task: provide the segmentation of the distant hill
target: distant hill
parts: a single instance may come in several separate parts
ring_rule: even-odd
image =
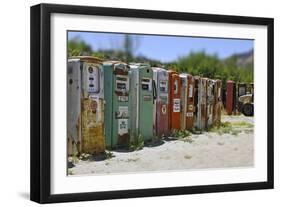
[[[250,51],[242,53],[236,54],[234,55],[236,58],[237,67],[245,67],[251,65],[253,65],[253,50],[250,50]]]

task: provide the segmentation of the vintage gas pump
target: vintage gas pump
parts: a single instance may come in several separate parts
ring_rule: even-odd
[[[201,89],[202,81],[200,76],[194,76],[194,125],[196,129],[201,129],[201,98],[202,98],[201,93]]]
[[[213,124],[213,115],[214,103],[215,99],[214,101],[215,85],[215,81],[211,79],[208,79],[207,82],[207,128],[211,127]]]
[[[171,131],[175,130],[179,130],[181,127],[180,111],[181,107],[180,87],[181,89],[180,82],[180,78],[179,73],[178,73],[174,71],[170,70],[168,71],[169,79],[169,107],[170,105],[169,112],[169,128]]]
[[[195,81],[195,92],[194,97],[195,101],[194,103],[195,109],[195,113],[194,126],[195,126],[197,130],[203,130],[206,128],[207,124],[207,80],[209,79],[205,78],[201,78],[200,76],[196,76],[194,77]]]
[[[117,61],[109,61],[103,63],[104,73],[104,79],[106,82],[104,91],[106,104],[105,105],[105,129],[106,145],[108,148],[123,147],[129,146],[130,142],[130,118],[129,109],[130,105],[129,92],[130,88],[129,81],[129,66],[125,63]]]
[[[232,115],[233,112],[235,112],[236,96],[236,85],[234,81],[228,80],[226,84],[226,112],[228,115]]]
[[[193,76],[188,74],[187,76],[188,84],[188,93],[187,102],[186,119],[186,129],[192,129],[194,126],[194,110],[195,112],[194,105],[194,78]]]
[[[83,56],[79,57],[68,58],[67,75],[68,82],[67,83],[67,133],[68,139],[72,140],[71,142],[76,146],[79,153],[87,153],[94,154],[104,152],[105,148],[104,125],[104,102],[103,79],[103,71],[101,62],[99,59],[92,57]]]
[[[153,84],[153,71],[149,64],[140,63],[130,64],[131,72],[131,76],[130,81],[131,89],[130,94],[131,100],[131,136],[135,139],[142,137],[145,141],[153,139],[153,114],[154,102],[156,98],[156,91],[155,84]]]
[[[220,124],[221,120],[221,116],[222,102],[222,84],[221,80],[215,80],[214,83],[214,100],[213,117],[213,124],[217,125]]]
[[[201,129],[203,130],[207,128],[208,115],[207,110],[208,109],[207,104],[208,104],[207,101],[207,97],[208,81],[210,79],[206,78],[202,78],[201,97],[202,95],[201,102]]]
[[[78,151],[81,152],[81,102],[82,98],[81,89],[81,73],[80,66],[81,62],[77,59],[70,59],[68,60],[67,69],[67,144],[68,148],[67,151],[68,155],[72,155],[74,152],[74,148],[77,148]]]
[[[168,91],[168,74],[167,70],[160,68],[153,68],[153,80],[155,84],[156,90],[156,99],[154,105],[154,110],[153,117],[154,125],[153,123],[154,128],[154,132],[157,137],[168,136],[170,132],[169,129],[168,121],[169,115],[168,117],[169,111],[168,113],[169,108]]]
[[[181,82],[181,129],[183,130],[187,129],[191,129],[193,128],[194,116],[194,79],[192,75],[186,74],[180,74]]]
[[[180,74],[181,85],[181,89],[180,95],[181,93],[181,98],[180,103],[181,101],[181,107],[180,120],[181,130],[185,130],[186,128],[186,121],[187,105],[188,88],[188,85],[187,74]]]

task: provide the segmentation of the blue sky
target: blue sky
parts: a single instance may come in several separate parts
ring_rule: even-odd
[[[231,39],[215,38],[182,37],[170,36],[148,35],[132,35],[136,41],[136,45],[134,55],[143,55],[149,58],[159,60],[163,62],[167,62],[177,60],[178,57],[182,56],[187,55],[191,52],[205,51],[208,54],[216,54],[220,58],[225,58],[236,53],[240,53],[247,52],[253,48],[254,41],[252,40]],[[83,40],[87,43],[91,45],[93,50],[104,49],[116,49],[121,47],[124,39],[124,34],[107,33],[85,32],[68,32],[68,38],[71,39],[78,37]]]

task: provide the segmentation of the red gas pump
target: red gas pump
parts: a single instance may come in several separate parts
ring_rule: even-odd
[[[169,115],[169,128],[172,130],[179,130],[180,128],[180,110],[181,106],[180,99],[180,78],[179,73],[176,72],[172,70],[170,70],[168,71],[169,79],[169,108],[170,106]]]
[[[228,80],[226,84],[226,112],[228,115],[232,115],[233,111],[235,113],[236,94],[236,90],[235,83],[234,81]]]

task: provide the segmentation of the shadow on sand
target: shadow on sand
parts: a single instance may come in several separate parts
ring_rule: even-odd
[[[98,154],[94,154],[89,157],[89,161],[103,161],[107,159],[108,157],[106,153],[102,153]]]
[[[151,139],[153,140],[146,141],[144,145],[146,147],[156,147],[164,144],[165,142],[161,139]]]
[[[177,138],[173,137],[164,137],[163,140],[167,142],[172,141],[179,140]]]

